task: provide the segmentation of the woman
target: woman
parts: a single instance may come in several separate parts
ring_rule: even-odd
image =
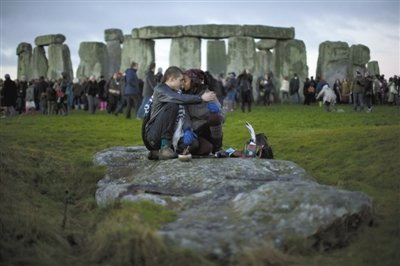
[[[198,147],[191,147],[190,152],[193,154],[206,155],[220,151],[222,147],[222,141],[223,137],[222,130],[222,126],[224,119],[220,103],[217,100],[209,102],[204,102],[197,104],[187,105],[187,115],[189,115],[194,133],[198,136]],[[214,84],[212,75],[208,72],[204,72],[199,69],[188,69],[184,74],[183,93],[187,94],[200,95],[207,91],[214,91],[214,88],[209,84]]]

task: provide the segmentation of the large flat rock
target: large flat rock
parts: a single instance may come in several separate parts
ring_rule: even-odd
[[[346,244],[356,229],[363,224],[369,224],[372,220],[372,199],[363,193],[341,190],[334,187],[319,184],[301,167],[291,161],[275,160],[228,158],[221,159],[213,158],[194,159],[189,162],[182,162],[176,159],[164,161],[150,161],[146,159],[147,152],[144,147],[114,147],[94,154],[94,164],[107,166],[107,174],[98,184],[96,198],[98,205],[105,205],[117,200],[139,201],[148,200],[175,210],[179,216],[175,221],[163,226],[158,233],[169,243],[193,249],[207,256],[217,257],[225,261],[245,250],[271,245],[284,251],[300,241],[308,248],[316,248],[322,250]]]

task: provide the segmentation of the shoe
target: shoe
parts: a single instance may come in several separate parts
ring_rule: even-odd
[[[160,160],[165,160],[177,158],[177,155],[170,147],[166,146],[162,148],[161,148],[159,152],[159,156],[158,156]]]
[[[148,159],[151,160],[158,160],[159,158],[159,151],[157,150],[150,150],[147,156]]]

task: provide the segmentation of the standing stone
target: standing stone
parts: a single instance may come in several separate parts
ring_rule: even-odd
[[[31,44],[22,42],[24,43],[19,44],[16,50],[16,54],[18,55],[18,62],[17,79],[21,79],[24,75],[28,81],[31,77],[31,64],[32,52],[32,48]]]
[[[57,79],[61,78],[63,73],[67,74],[69,79],[73,78],[71,58],[70,59],[70,54],[68,46],[61,44],[50,44],[48,48],[48,66],[47,77],[50,79]]]
[[[342,80],[347,78],[347,70],[349,63],[349,54],[350,52],[348,44],[345,42],[333,42],[327,41],[320,44],[319,49],[319,53],[317,66],[316,75],[324,79],[328,82],[332,87],[336,79]]]
[[[193,37],[185,37],[181,38],[173,38],[171,41],[170,56],[169,58],[170,66],[178,66],[184,70],[194,68],[201,68],[201,39]]]
[[[376,75],[380,75],[380,71],[378,62],[376,61],[371,61],[369,62],[368,62],[367,66],[367,70],[370,74],[374,76]]]
[[[255,43],[253,37],[230,37],[228,43],[228,52],[227,69],[226,73],[233,72],[237,74],[241,73],[244,69],[248,69],[253,75],[255,68]]]
[[[215,75],[225,72],[227,64],[226,63],[227,58],[226,51],[225,41],[221,40],[210,41],[210,39],[207,43],[207,70],[211,73]]]
[[[126,69],[130,67],[133,61],[139,63],[138,73],[137,71],[138,77],[144,80],[145,76],[145,72],[147,71],[149,65],[153,62],[155,62],[155,49],[154,51],[155,43],[153,40],[148,40],[133,38],[124,39],[121,60],[121,64],[120,71],[124,73]]]
[[[74,77],[72,64],[70,52],[69,48],[65,43],[63,46],[63,55],[64,71],[68,76],[68,77],[71,81]]]
[[[84,78],[89,77],[93,74],[97,79],[102,75],[106,76],[108,72],[108,55],[107,48],[105,44],[101,42],[81,42],[79,50],[80,62],[78,67],[76,76],[79,78]]]
[[[45,50],[43,46],[38,46],[33,49],[33,52],[31,66],[32,74],[31,79],[37,79],[42,76],[47,78],[48,66],[48,59],[47,61]]]
[[[122,42],[123,44],[124,38],[122,30],[118,29],[106,29],[105,32],[105,40],[107,44],[108,56],[108,74],[106,78],[110,78],[115,73],[119,71],[121,66],[121,51],[122,53],[121,44]]]
[[[278,41],[276,46],[274,50],[273,63],[273,67],[274,83],[278,93],[283,77],[287,76],[290,80],[293,76],[296,72],[300,81],[300,89],[299,94],[302,99],[304,97],[302,91],[304,79],[308,76],[308,70],[305,45],[303,41],[293,39],[295,40],[282,41]]]
[[[370,58],[370,51],[368,47],[364,45],[360,44],[358,45],[352,45],[350,48],[349,62],[348,71],[348,75],[349,79],[353,79],[356,71],[361,71],[359,72],[364,73],[366,70],[366,64],[369,62]]]

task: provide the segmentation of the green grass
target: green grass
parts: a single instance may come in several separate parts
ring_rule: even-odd
[[[205,265],[212,262],[190,251],[174,249],[161,242],[153,232],[161,225],[175,219],[175,213],[149,203],[129,204],[115,204],[106,208],[97,208],[94,198],[97,181],[103,177],[105,168],[92,166],[92,157],[94,153],[108,147],[119,146],[141,145],[140,121],[98,113],[91,115],[84,112],[74,112],[68,116],[24,116],[0,120],[0,265],[11,265],[182,265]],[[303,167],[321,183],[353,191],[362,191],[373,197],[375,210],[375,222],[373,226],[362,228],[347,247],[323,253],[312,252],[307,254],[292,253],[290,261],[300,265],[396,265],[400,259],[398,248],[400,247],[400,176],[399,172],[400,136],[400,109],[396,107],[377,106],[372,113],[354,113],[349,106],[342,106],[344,113],[327,113],[317,106],[306,107],[302,106],[279,105],[266,108],[256,106],[250,114],[238,111],[228,114],[224,128],[224,146],[241,149],[249,136],[243,122],[249,121],[257,132],[264,132],[268,136],[276,158],[294,161]],[[284,261],[265,258],[267,253],[260,250],[242,260],[245,265],[256,265],[268,262],[274,264]]]

